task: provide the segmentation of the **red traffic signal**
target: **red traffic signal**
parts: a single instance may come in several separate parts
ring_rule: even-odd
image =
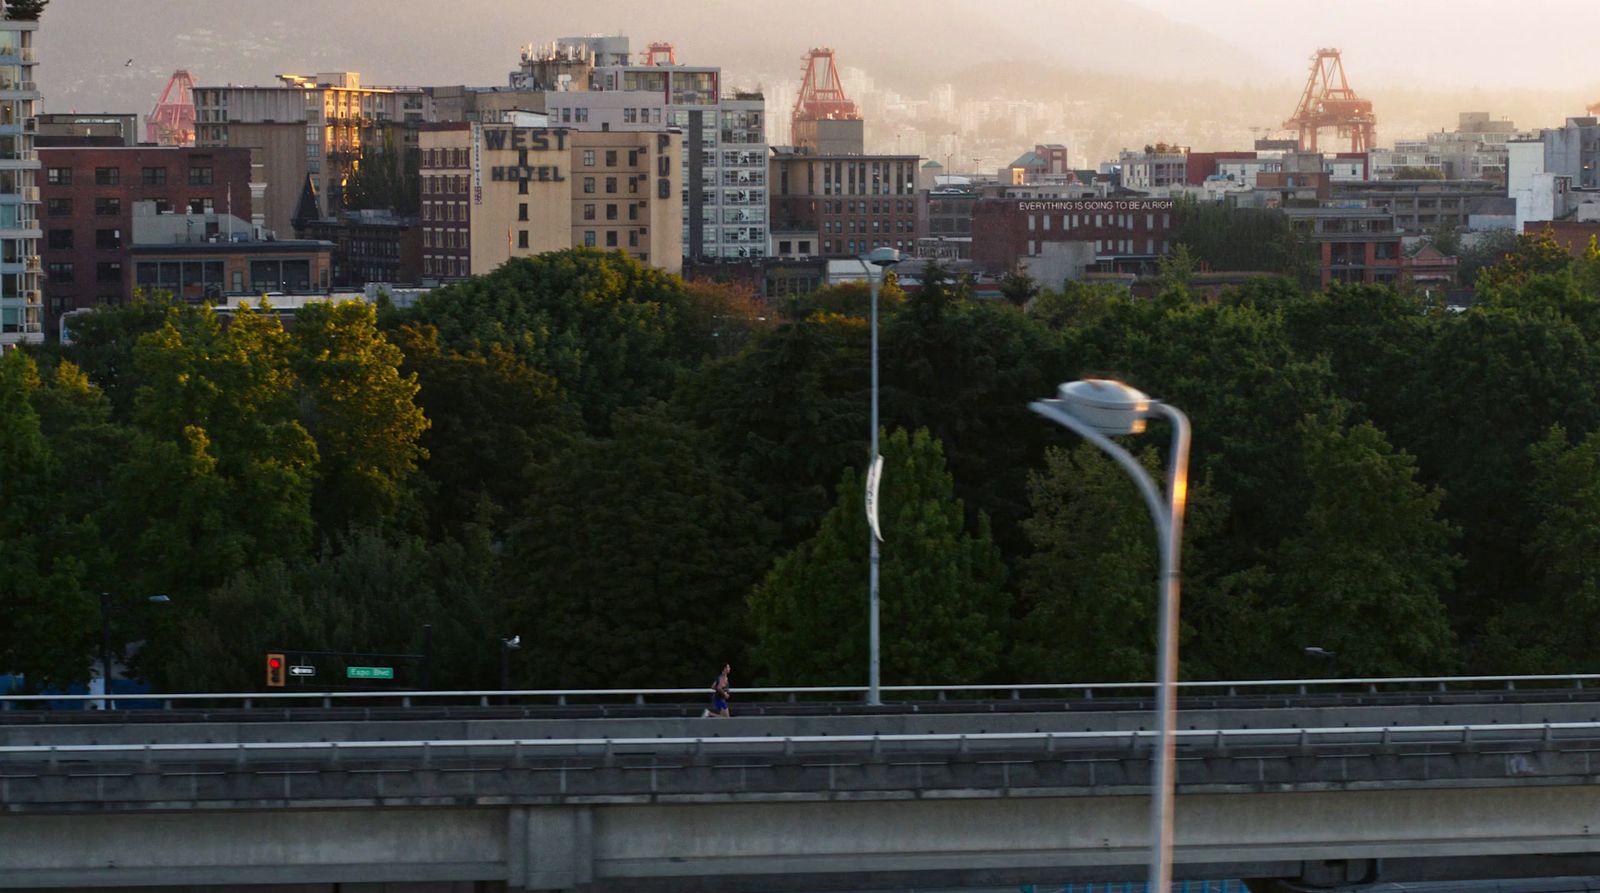
[[[271,653],[267,655],[266,674],[266,686],[271,687],[283,687],[285,683],[285,664],[284,655],[280,653]]]

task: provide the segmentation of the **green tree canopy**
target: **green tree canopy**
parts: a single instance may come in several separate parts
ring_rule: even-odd
[[[527,645],[519,680],[543,687],[673,687],[706,683],[724,663],[742,664],[745,595],[769,563],[772,532],[758,510],[729,483],[703,439],[657,406],[618,414],[613,438],[583,439],[535,476],[532,491],[508,540],[506,595],[515,629]]]
[[[1460,560],[1451,546],[1458,531],[1438,517],[1442,494],[1417,482],[1414,458],[1391,447],[1380,431],[1368,423],[1349,427],[1324,419],[1308,419],[1299,426],[1313,494],[1304,525],[1282,544],[1278,585],[1289,610],[1285,654],[1315,645],[1337,653],[1341,671],[1360,676],[1441,674],[1455,668],[1454,638],[1441,595],[1449,591]]]
[[[880,495],[880,518],[884,540],[880,568],[882,679],[885,684],[987,681],[999,670],[1007,624],[1008,597],[1004,588],[1005,569],[984,516],[970,529],[937,440],[921,429],[913,435],[896,430],[883,438],[884,467]],[[868,662],[868,528],[864,511],[864,485],[853,469],[847,469],[838,487],[838,500],[813,538],[781,558],[750,598],[752,656],[762,680],[786,684],[862,684]]]

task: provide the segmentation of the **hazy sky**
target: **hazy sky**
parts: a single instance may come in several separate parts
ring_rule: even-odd
[[[1563,83],[1576,87],[1600,83],[1600,71],[1591,52],[1569,36],[1592,28],[1597,8],[1587,0],[1273,0],[1129,0],[1176,22],[1203,30],[1251,51],[1271,66],[1304,78],[1310,56],[1318,46],[1340,47],[1352,81],[1379,84],[1414,82],[1421,86],[1559,88]]]
[[[171,70],[187,66],[202,83],[270,83],[275,73],[358,69],[369,84],[501,84],[515,64],[518,46],[570,34],[623,31],[639,46],[660,38],[677,43],[680,60],[722,65],[735,83],[752,74],[798,78],[800,56],[812,45],[834,45],[843,64],[862,68],[881,82],[918,97],[968,65],[1001,62],[1022,73],[1034,62],[1068,69],[1170,78],[1185,76],[1285,91],[1282,115],[1291,111],[1310,56],[1318,46],[1340,46],[1354,87],[1384,109],[1384,90],[1498,91],[1490,98],[1507,106],[1504,90],[1539,90],[1553,97],[1542,107],[1577,112],[1600,97],[1600,67],[1579,37],[1595,22],[1591,0],[955,0],[426,0],[54,0],[44,15],[39,76],[47,110],[148,112]],[[958,92],[982,96],[988,85],[957,83]]]

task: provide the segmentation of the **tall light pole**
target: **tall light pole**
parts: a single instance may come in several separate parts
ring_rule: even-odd
[[[1155,520],[1160,556],[1157,680],[1158,745],[1152,759],[1151,850],[1148,881],[1148,893],[1169,893],[1171,888],[1175,773],[1176,678],[1178,652],[1177,621],[1179,614],[1179,558],[1186,497],[1190,427],[1186,414],[1127,385],[1112,380],[1094,379],[1065,383],[1058,388],[1058,399],[1031,402],[1031,410],[1078,433],[1117,461],[1133,478]],[[1107,436],[1143,433],[1148,419],[1154,416],[1166,417],[1174,427],[1165,499],[1142,465],[1127,451]]]
[[[877,492],[881,477],[879,449],[879,365],[878,302],[879,280],[885,270],[901,261],[900,251],[885,246],[858,258],[868,279],[870,296],[871,383],[870,448],[866,490],[869,533],[869,652],[868,705],[881,705],[880,672],[879,542],[881,537],[877,522]],[[872,265],[879,268],[878,276],[874,276]]]
[[[106,698],[103,709],[109,709],[111,705],[112,683],[113,672],[111,650],[110,618],[112,611],[111,595],[107,592],[101,592],[100,598],[101,639],[100,646],[100,658],[103,693]],[[153,604],[166,604],[172,601],[165,593],[146,597],[146,601]]]

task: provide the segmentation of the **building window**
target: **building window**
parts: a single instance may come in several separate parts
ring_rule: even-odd
[[[810,244],[811,244],[809,240],[801,240],[798,244],[798,250],[800,254],[811,254]]]
[[[587,167],[595,166],[596,154],[594,150],[584,150],[583,155],[583,165]]]
[[[596,219],[596,206],[592,203],[583,205],[582,218],[587,221],[591,221]]]
[[[618,247],[618,236],[616,230],[610,230],[606,232],[606,247]]]
[[[114,261],[97,263],[96,274],[96,282],[122,282],[122,263]]]
[[[615,150],[606,150],[605,155],[605,165],[608,167],[613,167],[617,166],[618,156],[618,152]]]
[[[518,221],[529,221],[528,203],[519,203],[518,212]]]
[[[529,248],[529,234],[527,230],[520,230],[518,233],[517,243],[519,248],[524,249]]]
[[[143,186],[158,186],[167,184],[167,169],[163,167],[144,167],[142,171],[141,181]]]
[[[570,123],[572,119],[572,114],[571,116],[572,109],[569,107],[565,107],[560,110],[561,121],[565,123]]]
[[[188,179],[189,185],[213,185],[213,168],[209,166],[198,166],[196,167],[191,167],[188,172]]]
[[[639,205],[636,203],[630,203],[628,206],[628,219],[631,221],[638,221]]]
[[[71,198],[49,198],[46,204],[46,212],[48,216],[55,217],[71,216],[73,204]]]
[[[120,169],[113,167],[102,167],[96,168],[95,175],[96,185],[120,185]]]
[[[74,264],[69,262],[54,262],[47,265],[47,277],[50,282],[59,283],[74,283]]]
[[[122,243],[119,229],[100,229],[96,231],[96,248],[104,250],[121,248]]]
[[[101,216],[115,216],[120,215],[121,211],[120,197],[97,197],[95,200],[95,214]]]
[[[594,231],[590,230],[584,232],[583,239],[585,247],[594,247],[596,244],[596,235]]]
[[[526,179],[521,179],[518,181],[519,187],[518,191],[520,195],[529,195],[529,181]]]
[[[636,249],[639,245],[639,234],[637,230],[629,230],[629,246]]]
[[[53,250],[62,250],[74,248],[74,231],[70,229],[52,229],[47,232],[47,246]]]
[[[193,214],[197,214],[210,215],[215,213],[214,200],[208,196],[204,198],[191,198],[188,204],[188,213]]]
[[[608,203],[606,206],[605,219],[609,221],[614,221],[618,219],[618,206],[614,203]]]
[[[54,167],[47,170],[47,183],[50,185],[60,185],[67,186],[72,184],[72,168]]]
[[[596,190],[596,179],[593,177],[585,177],[583,181],[583,192],[586,194],[593,194]]]
[[[607,194],[615,194],[617,191],[617,177],[606,177],[605,190]]]
[[[623,117],[624,123],[637,123],[637,110],[634,108],[625,108],[623,111]]]
[[[588,108],[584,107],[574,109],[574,121],[577,123],[586,123],[588,120]]]

